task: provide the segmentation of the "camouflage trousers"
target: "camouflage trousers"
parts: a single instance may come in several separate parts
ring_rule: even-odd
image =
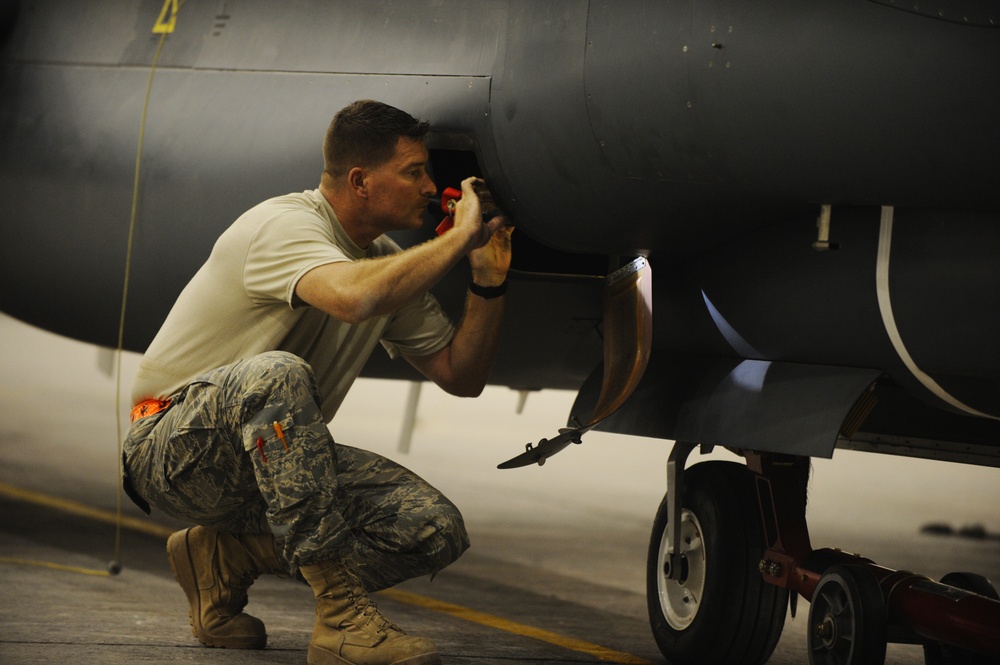
[[[221,531],[274,533],[277,551],[294,575],[299,565],[342,559],[351,563],[369,591],[387,588],[401,581],[440,570],[458,558],[470,544],[460,512],[445,496],[411,471],[378,454],[334,442],[319,409],[320,400],[311,368],[300,358],[284,352],[269,352],[205,373],[172,397],[169,409],[133,422],[124,445],[124,471],[133,488],[148,502],[166,514]]]

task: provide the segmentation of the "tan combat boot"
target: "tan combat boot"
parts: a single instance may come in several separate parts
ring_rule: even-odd
[[[206,646],[239,649],[263,649],[266,645],[267,637],[264,625],[259,619],[242,612],[247,603],[247,589],[261,573],[287,573],[276,555],[273,536],[269,534],[235,534],[219,532],[197,526],[171,534],[167,542],[167,551],[172,569],[189,602],[189,613],[192,631],[197,639]]]
[[[441,663],[441,658],[433,643],[428,639],[408,636],[400,629],[385,618],[371,601],[356,575],[342,563],[328,563],[300,566],[300,572],[312,588],[316,597],[316,621],[308,652],[308,665],[425,665]]]

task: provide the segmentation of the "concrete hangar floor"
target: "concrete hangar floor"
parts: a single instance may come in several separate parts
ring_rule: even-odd
[[[412,633],[434,638],[447,663],[662,663],[646,619],[645,555],[653,516],[665,490],[667,442],[595,433],[541,467],[498,472],[496,465],[561,426],[574,395],[557,391],[530,395],[522,414],[516,414],[517,393],[492,387],[478,400],[458,400],[424,386],[409,452],[398,451],[408,384],[364,379],[356,385],[332,427],[338,440],[376,450],[405,464],[439,487],[463,509],[474,546],[460,561],[431,580],[417,579],[375,597],[384,613]],[[120,544],[122,573],[111,577],[104,572],[118,550],[113,523],[117,493],[115,381],[106,352],[0,318],[0,663],[213,663],[303,664],[313,620],[311,591],[299,582],[263,577],[251,588],[249,611],[267,624],[270,644],[262,653],[201,648],[189,631],[184,596],[174,580],[164,551],[165,535],[182,526],[156,513],[147,519],[125,499]],[[813,545],[854,551],[892,568],[914,570],[936,579],[951,571],[972,571],[1000,582],[1000,539],[945,538],[920,532],[924,524],[981,525],[989,535],[1000,530],[1000,470],[838,451],[832,460],[815,460],[809,514]],[[771,664],[806,664],[806,603],[800,603],[796,619],[789,619]],[[924,663],[920,647],[890,644],[886,662],[895,665]],[[137,355],[124,355],[122,393],[126,396]]]

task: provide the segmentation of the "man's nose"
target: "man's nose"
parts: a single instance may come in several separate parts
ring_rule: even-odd
[[[437,188],[435,184],[425,170],[424,175],[424,195],[429,197],[434,196],[437,192]]]

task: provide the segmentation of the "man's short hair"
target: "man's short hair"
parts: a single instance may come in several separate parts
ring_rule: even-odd
[[[378,101],[360,100],[352,103],[338,112],[328,128],[324,143],[324,171],[335,178],[340,178],[355,167],[375,168],[387,162],[392,156],[399,138],[423,139],[431,127],[429,122],[417,120],[408,113]]]

